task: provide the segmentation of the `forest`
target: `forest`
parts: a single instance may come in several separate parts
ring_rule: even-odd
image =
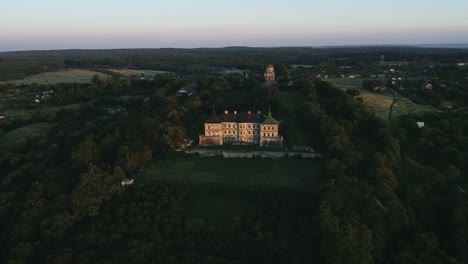
[[[468,209],[466,172],[468,161],[468,117],[465,111],[435,111],[422,114],[408,113],[391,122],[383,119],[355,93],[348,93],[306,70],[286,67],[295,83],[266,87],[255,77],[214,76],[202,71],[187,78],[162,76],[150,81],[130,80],[117,74],[108,79],[95,78],[88,84],[78,83],[21,86],[21,94],[28,95],[54,90],[53,96],[42,107],[25,100],[9,104],[11,108],[27,107],[26,112],[0,122],[0,262],[7,263],[310,263],[467,263]],[[291,104],[294,118],[289,124],[304,133],[304,139],[325,155],[320,162],[319,185],[304,189],[257,185],[234,190],[214,184],[192,184],[188,182],[139,182],[142,173],[150,168],[154,161],[171,161],[181,154],[176,152],[182,139],[197,137],[203,123],[214,105],[217,111],[243,109],[267,110],[269,106],[280,120],[290,118]],[[131,66],[181,70],[183,65],[232,66],[259,69],[274,55],[279,64],[295,63],[310,64],[323,62],[323,58],[352,54],[377,60],[379,55],[387,51],[386,59],[394,52],[394,60],[436,57],[442,63],[452,56],[464,60],[465,51],[402,48],[398,49],[376,48],[365,54],[360,48],[315,50],[295,49],[291,51],[234,47],[220,50],[181,50],[61,51],[44,52],[40,57],[34,52],[0,53],[1,66],[17,64],[18,73],[28,75],[39,71],[47,57],[47,70],[73,65],[88,68]],[[234,191],[249,204],[243,211],[225,221],[214,223],[206,218],[193,216],[187,208],[194,194],[201,190],[212,195]],[[2,137],[33,124],[48,124],[47,129],[17,141],[14,146],[2,147]],[[188,97],[173,96],[180,87],[195,80],[200,86],[196,95]],[[128,177],[135,178],[135,185],[122,188],[119,181]],[[285,93],[295,94],[298,101],[286,102]],[[2,78],[16,78],[2,68]],[[13,89],[9,84],[0,85],[2,92]],[[432,104],[423,98],[421,102]]]
[[[430,63],[445,64],[468,61],[468,49],[445,49],[419,48],[407,46],[387,47],[344,47],[310,48],[306,47],[288,48],[258,48],[240,47],[185,49],[173,49],[169,48],[155,49],[89,50],[20,51],[14,52],[0,52],[0,81],[17,80],[30,75],[67,68],[100,69],[126,68],[149,69],[167,71],[175,71],[186,74],[201,73],[209,73],[218,67],[230,67],[262,71],[264,65],[271,63],[281,64],[316,65],[326,62],[334,62],[336,66],[354,66],[364,70],[371,70],[370,65],[380,61],[382,54],[386,61],[404,61],[418,66]]]

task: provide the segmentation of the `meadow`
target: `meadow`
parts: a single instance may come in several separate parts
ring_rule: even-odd
[[[18,109],[8,110],[4,112],[6,118],[10,118],[22,115],[22,114],[35,111],[38,110],[57,111],[65,109],[72,110],[76,110],[80,108],[82,104],[70,104],[72,105],[60,106],[45,106],[28,109]]]
[[[35,83],[44,85],[46,84],[69,83],[87,83],[91,82],[93,76],[97,75],[101,78],[106,78],[110,76],[100,72],[90,70],[76,69],[67,69],[63,70],[51,72],[47,72],[30,76],[20,80],[4,81],[0,83],[12,83],[18,85]]]
[[[393,96],[390,91],[388,91],[381,93],[376,93],[366,90],[362,89],[362,83],[364,79],[360,78],[330,78],[326,80],[332,83],[338,88],[344,90],[351,89],[355,89],[359,90],[361,94],[357,97],[361,97],[365,103],[373,108],[376,112],[376,114],[385,120],[388,120],[390,110],[390,106],[393,101]],[[403,99],[396,102],[393,107],[392,117],[394,117],[410,113],[420,113],[430,111],[434,111],[433,107],[426,105],[419,105],[412,102],[408,99]]]
[[[186,183],[193,187],[189,196],[186,208],[187,213],[193,217],[200,217],[213,224],[227,223],[233,217],[255,209],[252,202],[262,193],[272,193],[283,190],[293,190],[299,192],[318,194],[319,190],[321,160],[281,159],[276,160],[255,158],[248,159],[201,158],[191,155],[185,155],[170,159],[155,161],[149,168],[135,178],[136,185],[143,184],[171,183],[176,184]]]
[[[27,140],[32,138],[37,135],[45,133],[57,124],[53,123],[36,123],[34,124],[28,125],[9,132],[5,134],[0,136],[0,153],[11,151],[18,147],[20,147],[25,144]]]
[[[134,76],[142,75],[149,76],[154,76],[159,74],[163,74],[170,73],[165,71],[146,70],[127,69],[108,69],[109,71],[121,74],[122,75],[127,77]]]
[[[282,126],[286,128],[280,131],[284,137],[284,144],[289,147],[293,145],[310,145],[311,143],[307,134],[303,129],[296,116],[296,108],[301,106],[301,104],[305,101],[305,97],[301,93],[297,91],[281,91],[280,97],[281,103],[286,113],[286,122],[284,126]]]

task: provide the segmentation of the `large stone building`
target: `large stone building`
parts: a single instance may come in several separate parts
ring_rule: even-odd
[[[222,145],[226,143],[237,144],[257,144],[263,147],[267,147],[282,148],[282,143],[283,137],[279,136],[278,131],[278,123],[272,116],[270,110],[267,117],[260,112],[254,113],[237,113],[235,110],[232,114],[227,111],[221,115],[216,115],[215,111],[213,111],[213,115],[205,122],[205,134],[199,136],[199,146],[207,146]]]
[[[275,71],[273,65],[269,64],[265,70],[264,76],[266,84],[267,83],[271,83],[275,82]]]

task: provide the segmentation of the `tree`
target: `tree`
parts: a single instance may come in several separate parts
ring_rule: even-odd
[[[447,175],[449,180],[455,183],[459,183],[460,182],[461,174],[459,170],[454,166],[453,165],[449,165],[448,172],[447,170]]]
[[[113,193],[119,189],[119,182],[116,178],[106,173],[101,172],[96,166],[90,166],[89,171],[83,174],[79,177],[79,181],[72,194],[73,214],[79,218],[89,216],[94,216],[98,215],[101,204],[109,199]]]
[[[315,96],[316,91],[315,90],[315,85],[313,81],[307,78],[303,78],[305,79],[296,80],[294,83],[294,85],[295,89],[301,91],[304,95],[311,96]]]
[[[287,82],[289,79],[289,72],[288,65],[284,64],[280,64],[277,68],[276,76],[277,76],[281,83],[282,82]]]
[[[79,166],[86,166],[95,161],[99,155],[99,150],[95,142],[91,139],[86,139],[79,144],[78,148],[73,154],[73,160],[75,160]]]

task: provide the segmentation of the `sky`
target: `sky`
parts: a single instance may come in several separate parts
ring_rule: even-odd
[[[325,1],[303,0],[236,0],[232,1],[218,0],[125,0],[3,0],[0,6],[0,51],[65,49],[158,48],[170,47],[179,48],[242,46],[265,47],[288,46],[370,45],[393,44],[415,44],[468,43],[468,0],[394,0],[390,1],[372,0],[329,0]]]

